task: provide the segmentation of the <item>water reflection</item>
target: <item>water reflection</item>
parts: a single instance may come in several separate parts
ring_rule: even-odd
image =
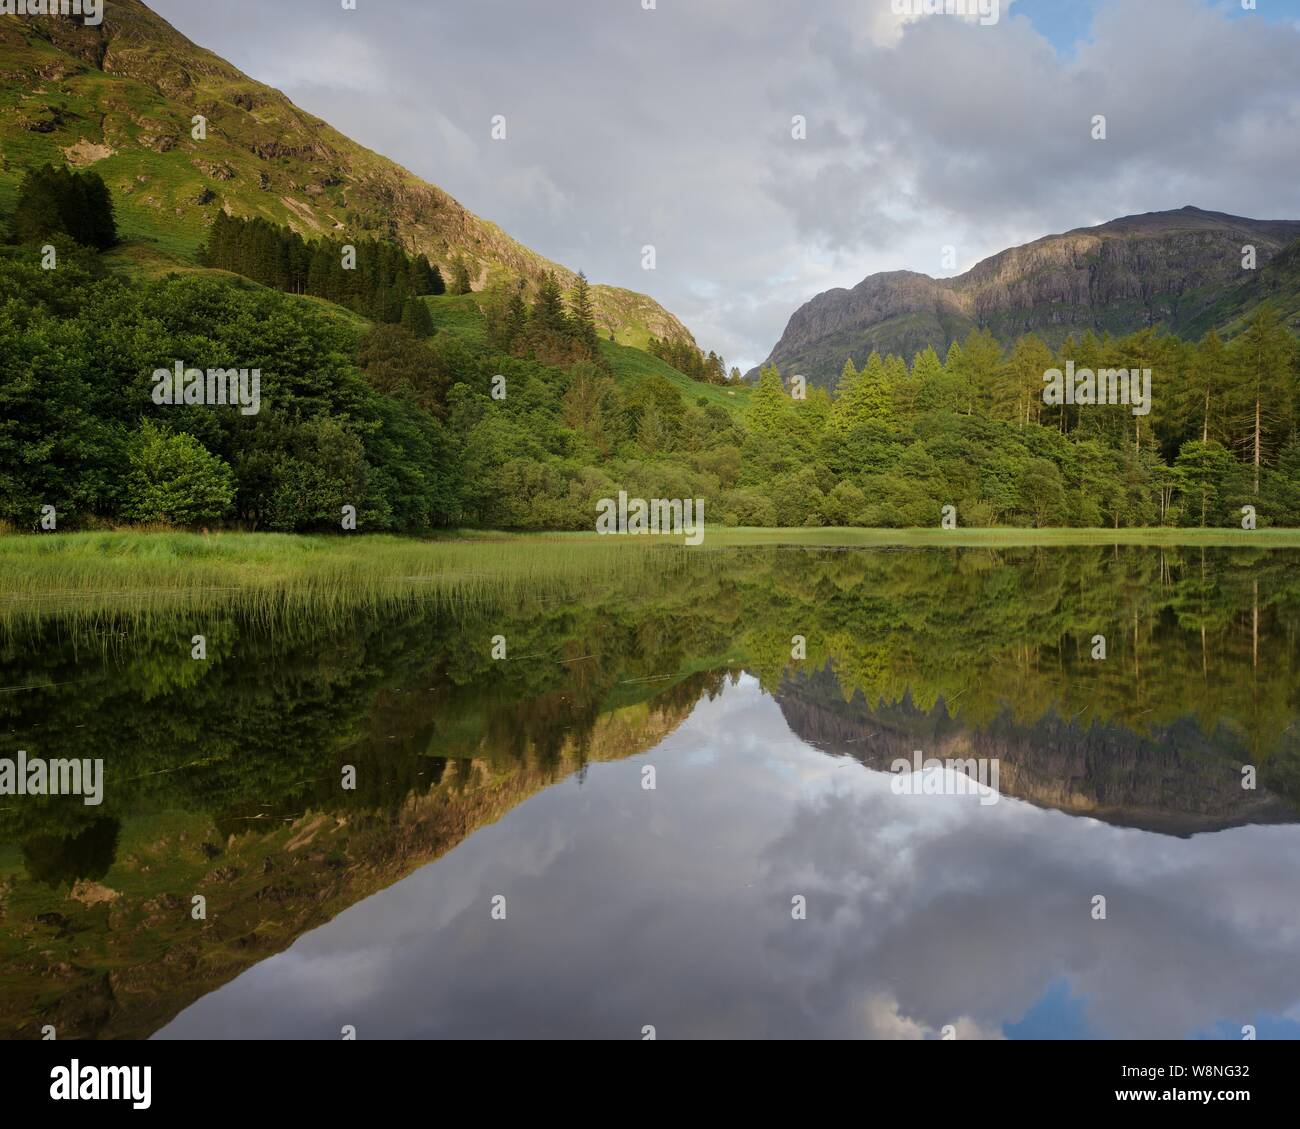
[[[532,799],[431,866],[361,904],[185,1011],[162,1036],[334,1037],[345,1022],[374,1037],[639,1036],[648,1023],[663,1037],[934,1037],[951,1022],[962,1038],[1003,1035],[1009,1025],[1036,1023],[1052,1034],[1180,1038],[1247,1021],[1276,1030],[1300,994],[1294,973],[1300,935],[1300,838],[1291,827],[1250,827],[1182,841],[1082,820],[1013,800],[984,808],[973,797],[899,797],[884,774],[823,756],[785,729],[776,704],[748,677],[692,716],[648,755],[592,767],[581,786],[571,781]],[[1090,898],[1100,892],[1109,898],[1107,921],[1092,921]],[[507,900],[507,920],[492,920],[489,899],[498,893]],[[654,793],[639,787],[646,762],[658,769]],[[807,897],[808,920],[792,919],[791,898]]]
[[[949,1022],[964,1036],[1180,1036],[1297,1031],[1300,749],[1297,744],[1300,577],[1295,554],[1097,549],[1010,552],[714,552],[610,591],[537,595],[506,607],[414,603],[385,612],[256,623],[237,614],[88,625],[59,621],[3,644],[1,685],[38,687],[0,696],[6,755],[106,757],[104,805],[0,797],[0,1035],[36,1037],[45,1022],[79,1036],[337,1036],[345,1023],[367,1036],[581,1035],[638,1038],[646,1023],[669,1036],[933,1036]],[[910,750],[1000,758],[1003,800],[892,795],[885,769]],[[189,659],[189,637],[205,628],[210,662]],[[511,659],[493,662],[489,640],[506,634]],[[1258,788],[1241,788],[1242,765],[1258,768]],[[207,920],[190,917],[193,894],[207,898]],[[1095,894],[1108,897],[1107,920],[1090,917]],[[807,898],[807,921],[790,917],[793,896]],[[807,660],[790,661],[794,636],[806,639]],[[339,787],[345,765],[356,767],[356,791]],[[506,921],[490,917],[495,894],[506,897]],[[1096,635],[1107,638],[1107,659],[1091,658]]]

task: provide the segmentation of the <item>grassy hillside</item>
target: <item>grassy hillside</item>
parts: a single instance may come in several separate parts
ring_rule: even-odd
[[[113,191],[122,236],[175,256],[192,258],[218,208],[291,226],[307,239],[323,235],[393,237],[443,267],[460,255],[470,264],[476,288],[518,277],[533,285],[550,270],[567,289],[576,276],[509,237],[497,226],[469,212],[445,192],[356,143],[181,35],[138,0],[108,0],[102,27],[85,27],[78,21],[17,18],[0,19],[0,212],[9,212],[24,170],[48,162],[95,168]],[[684,326],[650,298],[621,289],[596,285],[592,292],[599,323],[623,343],[643,347],[649,336],[690,338]],[[207,118],[206,139],[192,137],[194,115]]]
[[[730,388],[703,384],[689,378],[659,358],[627,344],[601,340],[601,354],[618,382],[627,388],[653,375],[667,380],[691,404],[703,399],[709,404],[719,404],[740,418],[748,404],[751,387]],[[111,272],[122,277],[152,280],[172,274],[211,275],[233,280],[246,289],[264,289],[258,284],[236,274],[197,265],[182,254],[168,251],[153,243],[133,239],[104,254],[101,259]],[[486,322],[480,306],[479,294],[425,297],[436,331],[458,337],[473,347],[486,347]],[[308,296],[289,296],[334,316],[361,330],[371,324],[360,315],[324,299]]]
[[[703,399],[709,404],[719,404],[738,417],[742,416],[752,391],[749,386],[734,388],[704,384],[688,377],[657,357],[624,343],[602,340],[600,344],[601,354],[615,378],[621,385],[630,386],[651,376],[658,376],[669,382],[689,404]],[[486,343],[486,323],[476,295],[442,296],[423,298],[428,305],[435,328],[440,332],[452,334],[473,345],[482,346]]]
[[[127,241],[102,254],[100,260],[111,274],[129,280],[151,281],[176,274],[220,277],[248,290],[266,290],[263,286],[243,276],[226,271],[200,266],[182,255],[164,250],[156,244],[140,241]],[[299,302],[315,310],[324,312],[343,321],[358,330],[364,330],[373,323],[351,310],[322,298],[308,295],[285,295],[292,301]]]

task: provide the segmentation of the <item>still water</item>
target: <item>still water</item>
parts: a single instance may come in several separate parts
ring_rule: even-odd
[[[429,595],[365,610],[254,616],[237,608],[78,622],[56,616],[3,639],[0,705],[1,756],[103,758],[104,799],[0,796],[0,1037],[117,1037],[322,1038],[533,1037],[816,1037],[957,1038],[1170,1037],[1300,1037],[1300,554],[1105,548],[1034,550],[665,550],[663,570],[597,585],[548,585],[502,600],[450,601]],[[890,766],[914,753],[997,764],[997,794],[902,794]],[[192,660],[190,639],[204,632],[208,658]]]

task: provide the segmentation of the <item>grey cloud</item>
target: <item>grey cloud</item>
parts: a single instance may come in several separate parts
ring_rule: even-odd
[[[301,1037],[355,1023],[365,1036],[541,1036],[638,1037],[642,1023],[656,1023],[661,1037],[746,1036],[934,1037],[950,1022],[966,1037],[999,1036],[1061,984],[1085,1012],[1090,1035],[1189,1038],[1216,1025],[1297,1012],[1295,963],[1300,937],[1300,825],[1239,828],[1183,839],[1109,826],[1009,799],[983,807],[977,797],[896,796],[887,775],[817,752],[789,732],[777,705],[748,678],[706,702],[652,752],[590,767],[581,789],[571,779],[533,797],[432,864],[361,903],[190,1007],[160,1035]],[[487,898],[498,891],[508,898],[508,922],[490,921]],[[657,791],[640,790],[640,767],[656,765]],[[1091,896],[1108,896],[1107,920],[1091,919]],[[791,895],[807,897],[808,920],[791,919]]]
[[[432,180],[527,244],[601,281],[649,292],[695,329],[703,345],[746,367],[764,357],[798,304],[830,285],[852,285],[874,270],[907,268],[936,273],[938,247],[955,244],[962,269],[1009,244],[1131,212],[1193,205],[1277,219],[1300,214],[1293,186],[1299,179],[1300,29],[1255,15],[1230,21],[1202,0],[1103,0],[1092,40],[1064,59],[1013,7],[994,28],[936,16],[899,28],[886,0],[828,0],[794,7],[784,0],[661,1],[655,11],[597,0],[545,5],[516,0],[439,5],[393,0],[342,13],[329,4],[229,0],[218,8],[185,0],[156,0],[156,8],[185,32],[356,138]],[[490,144],[487,124],[493,113],[508,115],[510,141]],[[1109,139],[1097,144],[1087,136],[1092,113],[1108,114]],[[655,274],[639,270],[639,247],[649,241],[660,250]],[[809,141],[791,141],[788,123],[796,112],[808,117]]]

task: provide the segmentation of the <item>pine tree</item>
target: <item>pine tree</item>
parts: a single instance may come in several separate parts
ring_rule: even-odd
[[[434,293],[434,283],[432,270],[426,256],[421,253],[410,261],[408,276],[410,294],[417,296],[429,295]]]
[[[1180,421],[1185,432],[1193,431],[1198,434],[1202,443],[1210,442],[1212,429],[1216,439],[1226,438],[1222,408],[1231,380],[1230,358],[1217,331],[1211,330],[1196,347],[1182,375],[1181,385],[1178,390],[1177,408]]]
[[[523,283],[515,288],[508,301],[504,318],[502,347],[508,352],[512,351],[522,338],[527,328],[528,311],[523,296]]]
[[[791,401],[787,395],[778,369],[774,364],[761,369],[757,387],[751,397],[747,415],[747,424],[752,431],[762,435],[772,436],[784,433],[790,412]]]
[[[1051,351],[1035,334],[1031,333],[1021,337],[1016,343],[1005,369],[1007,376],[1005,385],[1009,392],[1008,405],[1014,396],[1016,425],[1024,429],[1031,421],[1039,422],[1044,404],[1042,392],[1044,385],[1043,375],[1053,367],[1053,356]]]
[[[462,256],[457,256],[452,265],[452,281],[450,290],[453,295],[462,295],[471,293],[472,289],[469,268]]]
[[[401,325],[416,336],[422,338],[430,336],[434,333],[434,326],[426,303],[419,297],[407,297],[403,305],[401,319]]]
[[[537,296],[530,315],[530,323],[543,331],[561,336],[568,336],[569,326],[560,289],[552,273],[548,272],[539,285]]]
[[[77,243],[103,251],[118,242],[111,195],[98,173],[79,173],[49,165],[28,172],[21,182],[11,221],[11,237],[18,242],[37,242],[58,234],[66,235]]]
[[[962,409],[967,415],[973,414],[978,406],[983,414],[996,415],[991,409],[997,404],[998,389],[1003,372],[1003,349],[989,330],[971,331],[963,343],[961,373],[964,382],[961,389]]]
[[[836,394],[840,397],[845,397],[854,383],[858,380],[859,374],[853,363],[851,355],[845,359],[836,388]]]
[[[598,351],[598,338],[591,300],[589,284],[584,273],[579,272],[571,298],[569,320],[573,336],[591,358],[595,358]]]
[[[866,422],[890,423],[893,418],[892,392],[886,372],[886,366],[878,352],[872,351],[862,371],[851,377],[852,365],[848,360],[841,376],[841,387],[833,406],[830,421],[831,429],[843,434]],[[845,377],[850,377],[845,385]]]

